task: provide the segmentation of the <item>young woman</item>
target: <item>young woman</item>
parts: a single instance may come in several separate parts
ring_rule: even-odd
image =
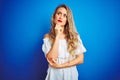
[[[82,43],[82,42],[75,28],[73,18],[72,13],[68,6],[64,5],[60,5],[56,8],[54,13],[52,17],[51,28],[50,32],[49,33],[45,35],[43,40],[44,42],[42,46],[42,49],[45,54],[47,60],[49,64],[49,67],[47,73],[46,80],[78,80],[78,72],[76,66],[76,65],[84,63],[83,62],[84,58],[84,54],[83,54],[86,50]]]

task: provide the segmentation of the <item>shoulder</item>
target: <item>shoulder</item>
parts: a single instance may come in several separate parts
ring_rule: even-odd
[[[44,38],[49,38],[50,35],[48,33],[44,35]]]
[[[79,39],[80,37],[80,36],[77,32],[76,34],[76,38]]]

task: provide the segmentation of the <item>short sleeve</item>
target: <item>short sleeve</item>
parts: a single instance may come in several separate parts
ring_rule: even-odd
[[[50,43],[49,38],[44,38],[43,41],[42,50],[46,56],[47,52],[48,53],[51,48],[51,44]]]
[[[78,46],[76,50],[75,55],[76,55],[86,52],[86,48],[84,46],[80,37],[79,35],[78,38],[79,42],[77,46]]]

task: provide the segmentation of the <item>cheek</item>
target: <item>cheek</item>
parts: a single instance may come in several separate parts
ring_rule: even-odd
[[[53,20],[55,24],[57,21],[56,15]]]
[[[56,15],[55,14],[54,21],[56,22],[58,20],[58,16]]]
[[[60,17],[57,15],[55,15],[55,19],[58,19]]]
[[[66,24],[67,20],[68,19],[64,19],[64,24]]]

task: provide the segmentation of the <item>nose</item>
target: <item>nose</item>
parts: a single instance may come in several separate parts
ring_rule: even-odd
[[[62,19],[63,17],[63,15],[61,15],[60,14],[59,19]]]

